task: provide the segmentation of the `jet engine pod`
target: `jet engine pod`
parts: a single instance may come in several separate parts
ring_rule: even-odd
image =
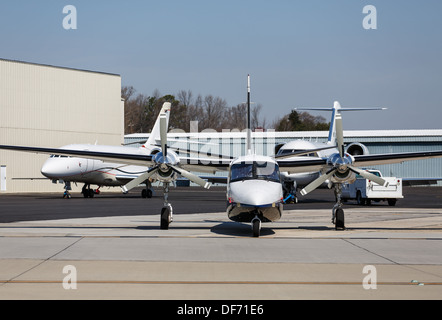
[[[368,155],[369,153],[368,148],[364,145],[360,143],[352,143],[346,147],[346,153],[347,153],[353,156],[358,155]]]

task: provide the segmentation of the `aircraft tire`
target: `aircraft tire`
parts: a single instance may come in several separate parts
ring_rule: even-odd
[[[253,237],[259,237],[260,235],[261,223],[259,219],[255,219],[252,221],[252,225]]]
[[[169,226],[170,218],[170,209],[167,207],[163,207],[161,211],[160,222],[160,229],[163,230],[168,230]]]
[[[338,230],[345,230],[345,226],[344,211],[343,209],[339,207],[339,208],[336,209],[335,216],[336,221],[335,225],[335,229]]]

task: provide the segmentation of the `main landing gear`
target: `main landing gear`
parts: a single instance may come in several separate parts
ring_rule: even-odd
[[[173,220],[173,212],[172,205],[168,202],[169,182],[168,184],[167,182],[163,184],[164,194],[164,205],[162,209],[161,208],[160,223],[160,229],[164,230],[168,230],[169,226],[169,225]]]
[[[82,191],[81,193],[83,194],[84,198],[93,198],[95,194],[100,194],[100,188],[99,188],[95,190],[90,188],[90,184],[85,184],[82,189]]]
[[[345,219],[342,201],[341,199],[342,193],[342,185],[338,183],[334,185],[335,189],[336,203],[334,206],[332,210],[332,223],[335,224],[335,230],[345,230]]]

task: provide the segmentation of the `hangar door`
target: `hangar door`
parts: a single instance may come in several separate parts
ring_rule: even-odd
[[[0,191],[6,191],[6,166],[0,166]]]

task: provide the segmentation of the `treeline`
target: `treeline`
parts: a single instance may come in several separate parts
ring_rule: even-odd
[[[195,96],[190,90],[183,90],[174,95],[162,95],[156,89],[151,96],[139,93],[131,86],[124,86],[121,91],[121,96],[125,101],[125,134],[150,132],[154,124],[164,102],[170,102],[172,106],[169,123],[169,129],[180,129],[190,133],[190,121],[198,121],[198,132],[207,129],[213,129],[220,132],[224,129],[232,130],[236,129],[241,131],[246,128],[247,108],[245,103],[230,107],[224,99],[210,95],[203,96],[199,95]],[[265,130],[270,129],[281,131],[322,130],[328,130],[328,125],[323,117],[314,117],[305,112],[301,113],[294,111],[284,117],[275,120],[271,123],[261,116],[262,105],[251,106],[251,124],[252,130],[261,129]]]

